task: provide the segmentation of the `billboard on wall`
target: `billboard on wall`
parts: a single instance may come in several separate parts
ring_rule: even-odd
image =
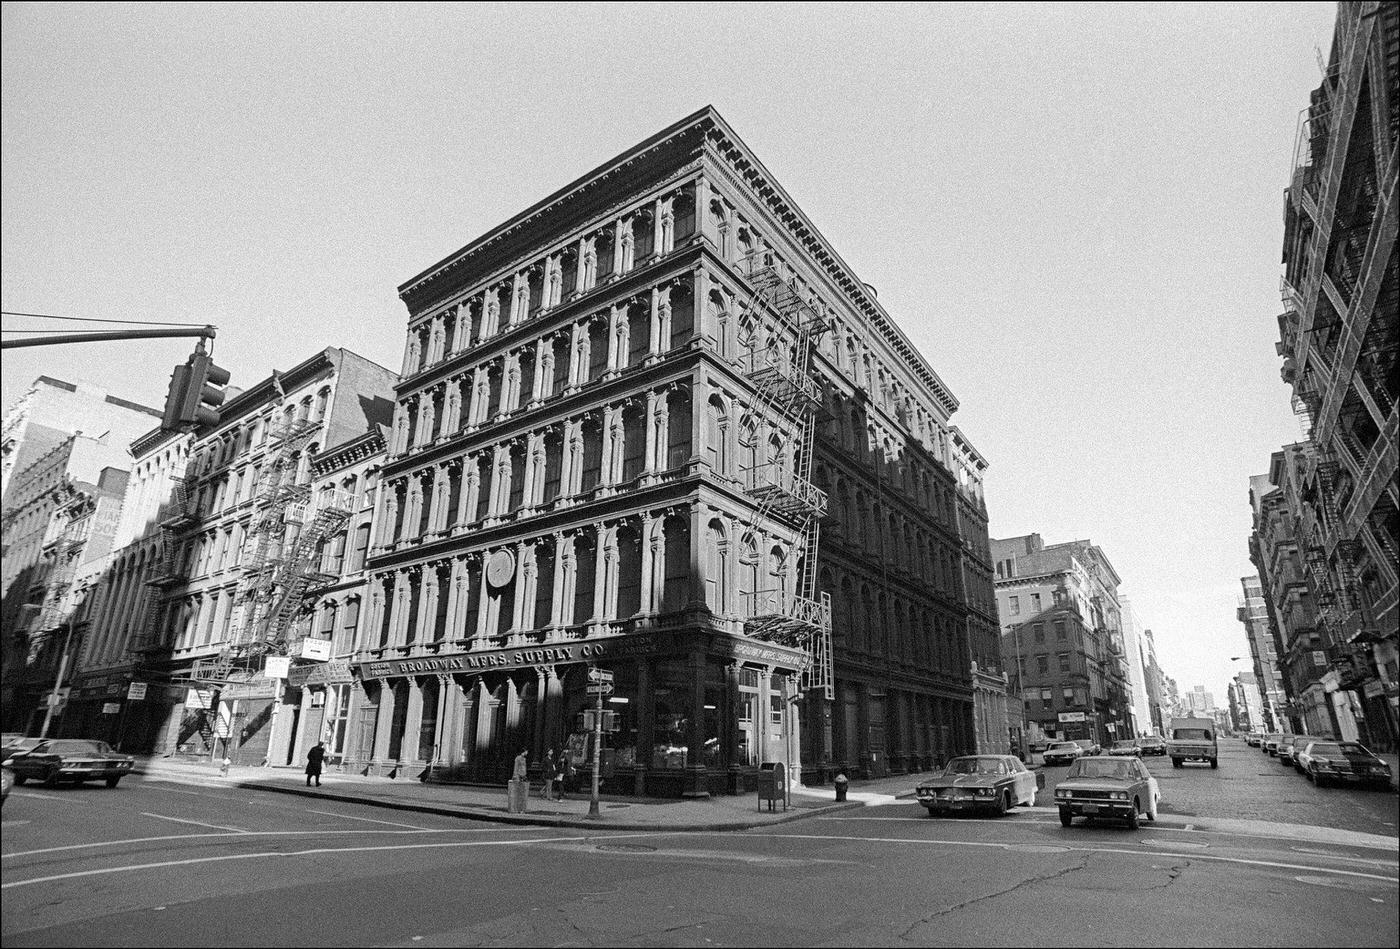
[[[321,662],[329,661],[331,657],[331,644],[329,640],[324,640],[308,638],[302,641],[301,658]]]
[[[267,679],[283,679],[287,677],[291,661],[290,657],[280,656],[266,657],[263,675]]]

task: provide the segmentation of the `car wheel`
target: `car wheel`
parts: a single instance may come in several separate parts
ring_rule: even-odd
[[[931,807],[926,807],[927,812],[929,817],[932,818],[936,817],[937,815],[935,808]]]
[[[1061,825],[1067,828],[1071,826],[1072,822],[1072,814],[1068,808],[1061,807],[1059,810],[1059,817]]]
[[[1134,830],[1139,829],[1140,825],[1139,803],[1137,799],[1134,799],[1132,808],[1127,819],[1129,829]]]
[[[116,788],[120,780],[120,776],[113,776],[105,779],[105,783],[108,788]]]
[[[1310,783],[1316,783],[1316,778],[1315,774],[1311,768],[1310,768],[1304,772],[1304,775]]]
[[[1172,760],[1172,764],[1174,768],[1182,768],[1182,759],[1173,756]]]
[[[56,787],[59,782],[59,770],[55,767],[48,771],[45,776],[43,782],[44,786],[51,788]]]
[[[1011,806],[1011,796],[1009,791],[1003,791],[997,798],[995,810],[998,817],[1003,816],[1007,813]]]
[[[1217,759],[1212,758],[1210,761],[1210,767],[1215,770],[1218,766],[1218,762]]]

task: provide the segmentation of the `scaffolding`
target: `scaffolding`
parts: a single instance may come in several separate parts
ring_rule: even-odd
[[[756,504],[744,529],[745,548],[757,550],[756,537],[774,520],[791,528],[796,539],[788,561],[794,565],[790,588],[779,586],[750,592],[744,630],[753,638],[801,649],[806,657],[801,673],[802,691],[820,690],[828,700],[834,698],[830,596],[816,589],[821,518],[827,513],[827,495],[811,481],[816,418],[821,404],[818,385],[812,375],[812,351],[826,326],[817,309],[803,297],[800,288],[766,256],[750,255],[740,266],[752,290],[739,321],[752,329],[741,356],[744,372],[754,390],[753,418],[775,420],[793,435],[773,457],[761,457],[756,443],[753,464],[742,470],[746,492]]]

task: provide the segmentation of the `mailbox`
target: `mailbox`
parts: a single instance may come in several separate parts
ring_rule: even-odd
[[[762,810],[762,804],[767,800],[770,812],[774,809],[773,805],[775,801],[783,802],[785,811],[787,806],[785,768],[783,762],[766,762],[761,765],[757,775],[758,798],[759,810]]]

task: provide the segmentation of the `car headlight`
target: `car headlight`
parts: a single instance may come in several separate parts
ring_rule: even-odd
[[[1054,795],[1058,798],[1068,798],[1070,795],[1070,790],[1057,788]]]
[[[977,788],[975,791],[976,796],[987,797],[995,796],[995,789],[991,788]]]
[[[1128,795],[1124,792],[1113,792],[1113,799],[1118,800],[1128,800]]]

